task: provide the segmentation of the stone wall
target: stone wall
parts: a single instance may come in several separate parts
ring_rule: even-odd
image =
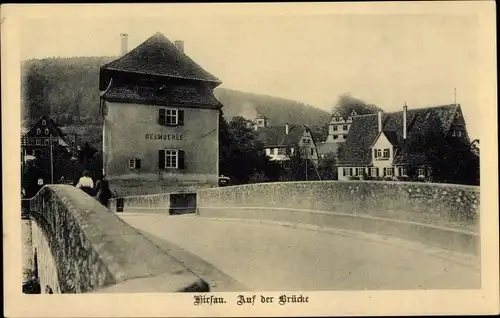
[[[265,220],[293,223],[313,224],[319,226],[366,232],[401,238],[460,252],[479,255],[480,251],[479,218],[479,187],[440,184],[388,182],[352,181],[315,181],[313,182],[294,182],[255,184],[202,190],[197,193],[197,206],[198,214],[205,217],[235,218]]]
[[[30,203],[31,216],[40,231],[40,240],[46,240],[56,268],[59,285],[57,291],[64,293],[82,293],[96,291],[116,285],[122,286],[131,280],[158,278],[155,291],[171,292],[194,291],[208,291],[208,285],[181,264],[101,205],[93,198],[74,187],[63,185],[50,185],[42,188]],[[148,284],[140,284],[142,293],[148,291]],[[127,292],[126,288],[117,288],[121,292]],[[48,256],[37,254],[38,259]],[[33,246],[40,246],[38,242],[33,242]]]
[[[143,211],[148,213],[155,212],[170,214],[196,213],[196,192],[182,192],[180,193],[167,193],[148,195],[128,196],[110,199],[109,209],[114,212],[128,212],[130,211],[139,212]],[[119,209],[120,200],[122,205]]]
[[[456,185],[407,182],[333,181],[313,181],[311,182],[290,182],[254,184],[203,190],[198,191],[198,207],[208,206],[223,207],[233,206],[248,207],[270,207],[304,209],[345,213],[358,215],[360,214],[392,219],[425,223],[441,226],[465,229],[478,232],[480,197],[479,187]]]

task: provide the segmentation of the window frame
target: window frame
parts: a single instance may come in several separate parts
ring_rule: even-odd
[[[357,172],[357,175],[360,176],[364,176],[365,170],[365,168],[356,168]]]
[[[163,126],[177,126],[181,125],[179,119],[179,114],[181,110],[179,108],[165,107],[159,107],[158,110],[158,123]],[[172,118],[176,119],[172,123]],[[163,116],[160,115],[163,110]],[[163,118],[163,123],[161,120],[162,116]],[[166,120],[170,118],[170,121]]]
[[[348,125],[343,125],[343,131],[348,131]]]
[[[371,172],[371,176],[376,177],[380,176],[378,174],[378,168],[376,167],[371,167],[370,170]]]
[[[418,177],[423,177],[427,176],[425,174],[426,171],[425,167],[419,167],[417,173],[418,173]]]
[[[41,129],[39,128],[36,129],[36,134],[39,135],[41,135]]]
[[[333,130],[334,132],[338,131],[338,125],[333,125]]]
[[[390,158],[390,148],[387,148],[383,149],[383,154],[382,158]]]
[[[43,145],[50,145],[50,140],[48,138],[44,138],[43,141]]]
[[[165,108],[165,125],[172,126],[178,125],[179,113],[178,109],[174,108]],[[170,119],[175,119],[174,122],[170,122],[167,120],[170,116]],[[169,113],[170,111],[170,115]]]
[[[386,167],[382,168],[384,169],[383,173],[384,177],[390,177],[394,176],[394,172],[392,167]],[[388,173],[389,171],[390,173],[390,174]]]
[[[177,149],[164,149],[165,153],[165,165],[164,169],[179,169],[179,150]],[[175,167],[170,167],[166,165],[170,162],[166,159],[169,158],[169,152],[171,157],[172,155],[170,154],[175,153],[175,162]]]
[[[343,168],[344,170],[344,176],[350,177],[351,175],[351,168]]]
[[[41,139],[40,138],[36,138],[35,141],[35,145],[40,146],[42,145]]]
[[[136,162],[137,164],[136,158],[129,158],[128,161],[128,168],[131,169],[136,169]],[[133,165],[131,164],[132,162],[133,164]]]

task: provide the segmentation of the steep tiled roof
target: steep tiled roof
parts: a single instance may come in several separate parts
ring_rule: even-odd
[[[403,111],[382,114],[382,124],[384,133],[392,144],[401,146],[395,157],[394,163],[402,163],[407,161],[410,157],[413,159],[423,159],[426,154],[409,153],[405,146],[420,136],[422,132],[433,129],[433,123],[438,122],[441,134],[447,134],[456,112],[461,106],[455,104],[417,109],[409,109],[407,112],[407,141],[403,140]],[[375,141],[378,135],[378,118],[377,114],[355,117],[349,131],[345,146],[344,156],[340,158],[340,162],[345,165],[369,165],[371,162],[371,146]]]
[[[289,125],[289,132],[290,133],[286,134],[286,126],[278,126],[258,128],[257,133],[259,140],[267,147],[279,147],[294,146],[298,144],[306,129],[309,129],[304,125]]]
[[[101,69],[153,75],[202,81],[208,82],[221,83],[219,79],[205,70],[180,50],[161,33],[156,33],[140,45],[122,57],[101,67]]]
[[[281,145],[281,142],[286,134],[285,127],[279,126],[276,126],[272,127],[264,127],[258,128],[257,133],[259,140],[266,146],[277,146]]]
[[[190,105],[205,108],[219,108],[223,105],[209,92],[201,92],[194,88],[179,86],[162,92],[150,87],[111,87],[104,95],[104,99],[108,101],[116,101],[142,104],[165,105]]]

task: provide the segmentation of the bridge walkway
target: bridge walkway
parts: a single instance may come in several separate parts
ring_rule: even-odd
[[[188,266],[191,270],[211,284],[213,291],[258,290],[378,290],[480,288],[480,268],[477,258],[393,238],[361,233],[307,226],[293,226],[283,223],[258,222],[245,220],[206,218],[194,215],[171,216],[159,213],[146,213],[144,209],[116,214],[140,231],[158,246]]]

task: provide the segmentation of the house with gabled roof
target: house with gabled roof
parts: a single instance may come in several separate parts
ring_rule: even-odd
[[[112,186],[122,195],[152,192],[179,191],[188,188],[194,189],[201,186],[216,186],[218,182],[218,133],[219,113],[222,105],[214,96],[213,89],[221,84],[220,80],[200,66],[184,53],[184,42],[178,41],[172,42],[161,33],[157,33],[129,52],[123,52],[123,56],[101,67],[99,87],[101,94],[101,109],[103,120],[103,171]],[[127,47],[126,38],[121,47]]]
[[[342,155],[339,159],[338,172],[339,180],[347,180],[353,177],[357,178],[372,177],[380,178],[407,177],[409,169],[416,170],[419,178],[427,178],[432,176],[428,153],[429,149],[422,147],[415,147],[423,137],[432,135],[437,136],[454,138],[464,144],[470,144],[464,118],[459,104],[447,105],[408,110],[407,106],[403,106],[403,111],[388,113],[381,113],[364,115],[354,118],[344,147]]]
[[[60,150],[67,151],[70,145],[65,135],[55,121],[46,116],[43,116],[35,122],[25,123],[32,126],[22,137],[23,153],[24,156],[33,156],[38,158],[43,157],[48,158],[50,155],[50,143],[56,151]]]
[[[291,125],[287,124],[284,126],[260,126],[259,124],[255,124],[255,129],[259,140],[263,143],[266,154],[271,160],[280,162],[289,160],[291,156],[299,151],[302,155],[302,157],[311,160],[316,163],[318,159],[318,154],[317,147],[310,129],[305,125]]]

